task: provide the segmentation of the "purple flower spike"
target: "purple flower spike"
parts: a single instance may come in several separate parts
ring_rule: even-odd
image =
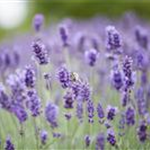
[[[87,103],[87,111],[89,119],[89,123],[93,123],[95,121],[93,120],[94,114],[94,105],[92,101],[90,99]]]
[[[65,26],[61,26],[59,29],[60,36],[63,43],[64,48],[65,47],[69,45],[68,40],[68,31],[66,27]]]
[[[117,111],[118,113],[118,108],[117,107],[113,107],[109,105],[107,108],[107,119],[109,120],[113,120],[116,115]]]
[[[93,66],[95,66],[97,59],[99,55],[97,51],[98,50],[93,49],[89,49],[91,50],[85,51],[85,59],[88,64],[88,65],[92,67]]]
[[[42,130],[40,133],[40,139],[42,144],[45,145],[48,137],[48,134],[46,130]]]
[[[123,65],[124,79],[124,83],[125,91],[126,91],[131,87],[134,85],[135,79],[135,72],[133,72],[132,67],[132,65],[133,61],[131,57],[126,56],[124,60]]]
[[[5,90],[4,86],[0,83],[0,107],[1,107],[7,110],[10,110],[11,106],[11,102],[9,98],[5,92]]]
[[[35,76],[35,72],[31,66],[26,66],[25,73],[25,82],[26,86],[31,88],[35,87],[35,80],[36,80]]]
[[[138,90],[136,96],[137,102],[137,106],[139,115],[144,116],[146,115],[148,111],[147,112],[147,107],[146,102],[144,98],[144,90],[145,89],[141,88],[139,89]]]
[[[108,129],[107,134],[107,140],[112,146],[116,146],[116,139],[114,131],[112,129]]]
[[[52,128],[54,128],[58,126],[57,122],[58,112],[59,114],[58,106],[54,104],[50,103],[46,106],[45,111],[45,115],[46,119],[50,124]]]
[[[33,19],[33,26],[36,32],[37,30],[37,32],[40,31],[42,26],[44,22],[44,16],[41,14],[36,14]]]
[[[109,52],[112,51],[114,53],[119,53],[122,52],[118,49],[120,48],[122,44],[121,41],[121,37],[119,33],[115,28],[114,26],[107,26],[106,29],[106,48]]]
[[[100,124],[101,123],[103,118],[105,117],[104,111],[100,103],[98,103],[97,110],[98,115],[99,119]]]
[[[14,144],[11,142],[11,138],[8,136],[6,140],[5,146],[4,149],[7,150],[15,150]]]
[[[111,79],[113,87],[117,90],[120,90],[122,88],[123,84],[123,73],[117,68],[119,67],[115,68],[111,71]]]
[[[146,49],[148,48],[148,36],[146,32],[142,27],[138,26],[137,26],[135,30],[135,36],[137,41],[140,46]]]
[[[57,75],[57,77],[59,81],[60,82],[62,87],[65,88],[69,87],[70,83],[70,79],[71,81],[70,77],[70,73],[65,66],[61,66],[58,70]]]
[[[135,112],[133,108],[129,106],[126,111],[126,121],[127,125],[131,126],[130,125],[132,126],[133,125],[135,124]]]
[[[27,92],[27,95],[28,99],[26,103],[27,106],[31,112],[33,117],[37,117],[40,113],[41,109],[40,111],[41,106],[41,102],[40,99],[37,94],[35,90],[31,90]]]
[[[80,123],[84,122],[83,121],[83,102],[81,101],[77,101],[76,115],[79,120]]]
[[[45,65],[49,63],[48,52],[45,45],[43,43],[40,39],[35,40],[32,44],[32,47],[34,55],[40,65]]]
[[[147,138],[148,137],[147,132],[147,126],[145,121],[141,121],[137,131],[138,137],[141,142],[145,142],[145,141]]]
[[[89,135],[86,135],[85,138],[84,137],[86,147],[89,147],[91,142],[91,139]]]
[[[73,104],[75,99],[74,93],[70,90],[68,90],[63,98],[64,98],[65,101],[64,104],[65,102],[64,107],[68,109],[69,109],[73,108]]]
[[[12,104],[11,111],[12,112],[13,112],[20,122],[21,123],[25,122],[27,119],[28,118],[27,113],[23,107],[18,104],[14,104],[13,106]]]
[[[96,150],[104,150],[105,146],[105,137],[104,133],[99,133],[96,140]]]

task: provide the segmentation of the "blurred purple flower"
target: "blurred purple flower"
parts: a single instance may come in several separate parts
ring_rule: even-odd
[[[37,59],[38,63],[41,65],[45,65],[49,63],[48,50],[47,50],[45,45],[44,44],[41,40],[42,39],[36,39],[34,42],[33,40],[32,47],[35,59]]]
[[[65,66],[61,66],[58,70],[57,73],[57,77],[59,81],[60,82],[62,87],[65,88],[69,87],[70,83],[70,79],[71,81],[70,77],[70,73]]]
[[[40,139],[42,144],[45,145],[48,137],[48,134],[46,130],[42,130],[40,133]]]
[[[97,135],[96,142],[96,150],[104,150],[105,146],[105,137],[104,133],[100,133]]]
[[[41,101],[37,94],[36,90],[32,89],[34,90],[29,90],[27,93],[27,103],[26,101],[27,109],[28,107],[31,112],[33,117],[36,117],[40,114],[41,110],[40,111],[41,107]]]
[[[41,14],[36,14],[33,19],[33,26],[36,32],[37,30],[37,32],[40,31],[42,26],[44,22],[44,16]]]
[[[50,124],[52,128],[54,128],[58,126],[57,122],[58,112],[59,114],[58,106],[54,104],[50,103],[46,106],[45,111],[45,115],[46,119]]]
[[[109,120],[113,120],[116,115],[117,111],[118,113],[118,108],[117,107],[113,107],[109,105],[107,108],[107,119]]]
[[[140,123],[137,131],[138,137],[141,142],[145,142],[145,141],[148,137],[147,130],[147,126],[145,121],[141,121]]]
[[[129,106],[126,111],[126,121],[127,125],[130,125],[128,126],[133,125],[135,124],[135,112],[133,108]]]
[[[88,65],[92,67],[93,66],[95,66],[97,60],[99,55],[97,51],[95,49],[91,49],[87,51],[85,51],[85,59]]]
[[[101,123],[103,118],[105,117],[104,111],[101,104],[99,103],[98,102],[97,108],[97,112],[99,119],[100,124]]]
[[[114,131],[112,129],[108,129],[107,134],[107,140],[112,146],[116,146],[116,139]]]
[[[86,147],[89,147],[91,142],[91,139],[89,135],[86,135],[84,138]]]
[[[87,102],[87,111],[89,119],[89,123],[93,123],[95,121],[93,119],[94,115],[94,111],[95,111],[93,102],[90,100],[88,101]]]
[[[12,142],[10,136],[8,136],[6,140],[4,149],[7,150],[15,150],[14,144]]]
[[[107,26],[106,29],[106,48],[110,53],[112,51],[114,53],[119,53],[122,52],[118,49],[120,48],[122,44],[121,39],[121,37],[119,33],[114,26]]]
[[[30,66],[26,66],[25,71],[25,83],[27,87],[31,88],[35,87],[35,82],[36,78],[35,77],[35,72],[31,66],[29,65]]]

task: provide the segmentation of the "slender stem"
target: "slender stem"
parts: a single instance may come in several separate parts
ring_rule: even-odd
[[[39,144],[38,139],[39,141],[38,135],[38,131],[36,123],[36,119],[34,118],[33,118],[33,122],[35,133],[36,145],[37,150],[39,150]]]

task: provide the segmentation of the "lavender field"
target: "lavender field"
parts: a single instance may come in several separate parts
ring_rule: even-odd
[[[47,28],[44,24],[45,20],[44,15],[40,14],[36,14],[31,22],[31,27],[27,34],[17,36],[11,40],[6,41],[0,44],[0,150],[96,150],[150,150],[150,78],[150,43],[149,39],[150,25],[149,23],[140,19],[133,14],[126,14],[121,18],[116,20],[112,20],[108,18],[100,17],[80,21],[68,18],[56,23],[51,23]]]

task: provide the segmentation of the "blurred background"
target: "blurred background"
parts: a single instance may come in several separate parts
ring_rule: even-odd
[[[108,16],[110,18],[114,18],[119,17],[128,11],[133,12],[142,18],[149,20],[150,18],[150,1],[148,0],[36,0],[0,0],[0,41],[7,38],[17,34],[20,33],[30,32],[32,25],[31,26],[32,21],[32,17],[37,13],[42,13],[45,15],[46,19],[46,24],[49,24],[62,18],[67,17],[71,17],[79,19],[84,19],[100,15],[104,16]]]

